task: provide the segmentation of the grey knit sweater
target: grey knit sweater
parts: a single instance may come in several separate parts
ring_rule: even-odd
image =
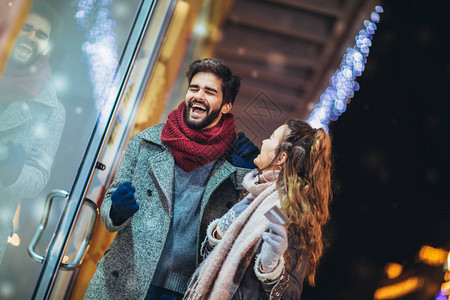
[[[183,294],[187,287],[188,280],[196,268],[197,232],[199,224],[200,201],[204,192],[207,179],[215,162],[214,161],[204,166],[196,169],[188,173],[175,164],[174,189],[174,201],[172,221],[170,227],[167,239],[153,279],[152,284],[158,286]]]

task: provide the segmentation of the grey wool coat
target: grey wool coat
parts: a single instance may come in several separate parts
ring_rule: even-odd
[[[8,165],[4,160],[9,148],[13,146],[19,146],[23,148],[26,154],[26,162],[18,177],[10,185],[4,185],[0,180],[0,264],[4,254],[8,236],[13,232],[13,217],[19,202],[24,206],[37,202],[35,198],[45,187],[49,179],[54,158],[61,138],[65,123],[66,112],[64,107],[57,97],[54,87],[49,81],[40,94],[33,98],[18,99],[10,103],[0,103],[0,166]]]
[[[128,144],[120,164],[114,181],[108,189],[101,207],[101,215],[102,221],[108,230],[117,233],[110,247],[98,263],[97,270],[89,285],[84,299],[144,299],[151,283],[167,237],[172,217],[172,210],[174,187],[174,159],[169,149],[161,141],[161,132],[164,124],[158,124],[134,135]],[[223,157],[218,159],[208,179],[201,202],[200,221],[198,225],[198,252],[206,234],[206,227],[214,219],[221,216],[236,203],[243,189],[241,185],[242,179],[248,169],[235,168]],[[140,207],[139,211],[132,217],[119,226],[114,226],[109,216],[111,205],[111,194],[118,186],[127,181],[132,183],[136,188],[135,197]]]

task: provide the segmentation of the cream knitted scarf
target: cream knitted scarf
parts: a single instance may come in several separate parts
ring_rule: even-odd
[[[184,298],[190,300],[207,299],[222,300],[231,299],[238,287],[242,278],[250,263],[261,241],[261,235],[266,229],[268,221],[263,214],[274,205],[280,205],[279,197],[275,182],[263,183],[258,183],[258,177],[252,171],[244,177],[243,186],[255,197],[252,202],[237,218],[230,226],[222,239],[204,261],[197,269],[192,278]]]

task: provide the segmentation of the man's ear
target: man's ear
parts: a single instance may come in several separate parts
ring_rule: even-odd
[[[46,48],[45,50],[44,48],[43,54],[44,56],[50,53],[50,52],[52,48],[52,46],[50,42],[49,42]]]
[[[230,103],[224,103],[221,109],[221,113],[224,114],[225,114],[229,113],[232,107],[232,104]]]

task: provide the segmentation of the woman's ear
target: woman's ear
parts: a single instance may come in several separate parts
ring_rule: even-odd
[[[276,163],[277,166],[281,166],[286,162],[287,158],[287,154],[286,152],[282,152],[279,156]]]

